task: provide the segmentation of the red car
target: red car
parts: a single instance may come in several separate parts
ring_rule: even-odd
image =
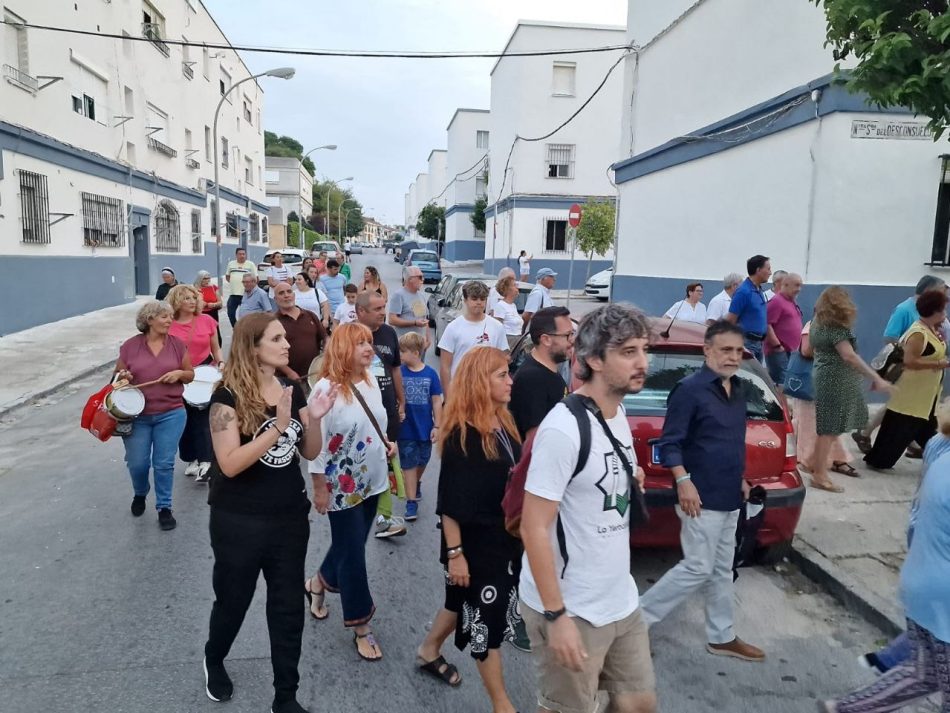
[[[654,335],[650,345],[650,366],[644,387],[639,393],[625,396],[624,406],[633,437],[638,463],[646,473],[645,495],[650,517],[650,523],[633,531],[630,542],[637,547],[679,547],[680,522],[674,511],[676,497],[670,471],[659,464],[657,443],[661,435],[670,391],[681,380],[704,365],[703,345],[705,326],[683,322],[673,324],[668,337],[661,336],[670,322],[666,319],[651,319]],[[760,485],[767,490],[764,523],[758,534],[758,555],[761,562],[776,562],[788,552],[799,520],[806,491],[797,469],[795,437],[784,401],[763,367],[747,353],[737,376],[745,382],[747,399],[746,466],[745,478],[753,486]],[[523,338],[512,350],[511,366],[512,372],[522,363],[531,346],[530,339]]]

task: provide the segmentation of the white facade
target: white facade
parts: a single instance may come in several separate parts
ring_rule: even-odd
[[[514,137],[543,137],[575,113],[592,94],[623,53],[619,50],[611,52],[500,58],[493,69],[491,81],[489,209],[486,214],[485,270],[495,272],[502,266],[513,265],[522,249],[533,255],[532,270],[547,266],[559,272],[558,285],[567,286],[571,253],[567,228],[567,213],[571,204],[616,198],[606,170],[615,160],[620,134],[620,117],[617,110],[623,87],[622,67],[615,68],[598,94],[580,114],[551,137],[536,142],[519,140],[511,153]],[[531,22],[519,22],[509,41],[505,52],[624,45],[626,31],[622,27]],[[583,285],[587,257],[576,251],[573,286]],[[613,254],[594,260],[595,271],[609,265]]]
[[[292,212],[298,215],[302,213],[304,220],[308,220],[313,211],[312,199],[313,178],[299,159],[267,156],[265,160],[265,169],[264,173],[266,201],[269,206],[281,208],[285,216]]]
[[[445,207],[448,180],[447,175],[447,164],[448,160],[447,151],[443,149],[437,149],[431,151],[428,158],[428,182],[429,195],[426,203],[434,203],[435,205]]]
[[[79,3],[55,0],[39,3],[22,0],[4,0],[4,20],[28,25],[77,26],[127,36],[120,40],[45,31],[24,26],[0,25],[0,52],[4,63],[0,94],[0,252],[13,275],[30,275],[51,260],[82,260],[66,270],[82,270],[90,279],[64,285],[56,303],[6,311],[0,334],[131,299],[137,293],[154,293],[162,265],[171,265],[183,280],[191,281],[199,268],[215,272],[210,186],[213,175],[213,118],[222,90],[251,75],[236,52],[177,46],[164,41],[228,42],[202,4],[169,0]],[[226,255],[239,242],[266,246],[267,225],[263,185],[263,92],[255,82],[246,82],[230,94],[219,115],[219,154]],[[25,298],[30,290],[13,289]]]
[[[807,315],[820,290],[832,283],[848,286],[859,305],[858,335],[865,352],[876,350],[889,310],[907,295],[935,257],[946,263],[947,224],[942,227],[943,248],[935,243],[935,214],[943,178],[942,149],[928,138],[864,138],[876,128],[918,132],[926,120],[902,112],[883,113],[829,80],[835,62],[826,46],[824,10],[808,3],[759,3],[754,0],[705,0],[681,18],[667,0],[630,0],[630,38],[643,48],[638,59],[629,59],[623,100],[624,130],[615,177],[620,188],[619,243],[613,298],[630,300],[657,314],[681,297],[684,284],[697,279],[717,283],[727,272],[743,272],[746,259],[755,253],[771,256],[773,268],[802,273],[806,286],[800,301]],[[950,188],[940,193],[950,212]]]
[[[487,196],[488,153],[490,146],[490,112],[486,110],[460,108],[456,111],[447,127],[448,166],[447,171],[449,186],[445,196],[446,214],[446,236],[444,256],[451,261],[484,259],[484,231],[476,231],[470,217],[476,200]]]

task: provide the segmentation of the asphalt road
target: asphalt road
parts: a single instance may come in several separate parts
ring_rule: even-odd
[[[136,520],[129,513],[131,490],[119,438],[102,445],[77,427],[84,399],[104,381],[99,374],[0,422],[0,712],[31,713],[50,710],[78,712],[229,711],[233,713],[267,711],[272,694],[262,581],[227,665],[235,682],[235,698],[224,707],[205,698],[200,663],[212,598],[206,489],[181,475],[183,464],[178,465],[173,499],[179,527],[170,533],[158,530],[151,497],[146,515]],[[701,602],[693,600],[651,631],[661,710],[788,713],[814,710],[814,699],[866,682],[870,675],[857,666],[854,657],[880,640],[880,633],[845,610],[789,568],[744,570],[737,584],[738,631],[743,638],[764,647],[770,658],[762,665],[711,657],[704,650]],[[443,711],[481,713],[490,710],[472,659],[448,646],[444,652],[466,679],[460,689],[450,689],[414,670],[415,649],[443,598],[433,500],[439,464],[433,460],[426,475],[420,517],[405,538],[367,543],[371,586],[379,609],[373,624],[385,655],[382,663],[362,663],[341,623],[339,599],[330,596],[331,617],[323,622],[306,621],[299,700],[312,711]],[[534,681],[530,655],[503,649],[508,689],[522,712],[533,711]],[[677,560],[674,552],[634,552],[632,567],[642,591]],[[315,569],[329,543],[327,519],[313,514],[308,569]],[[377,265],[392,290],[398,283],[398,270],[390,257],[377,253],[355,258],[354,275],[370,262]]]

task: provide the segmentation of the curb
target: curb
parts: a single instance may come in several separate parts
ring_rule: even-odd
[[[0,419],[6,418],[39,400],[54,393],[107,367],[115,362],[115,356],[100,364],[89,367],[78,373],[70,376],[66,378],[54,385],[32,394],[8,405],[0,408]]]
[[[865,585],[850,577],[827,558],[802,539],[796,536],[789,554],[789,560],[794,564],[808,577],[821,586],[850,610],[857,613],[890,636],[895,636],[905,630],[905,622],[896,618],[888,612],[894,606],[875,592],[869,591]]]

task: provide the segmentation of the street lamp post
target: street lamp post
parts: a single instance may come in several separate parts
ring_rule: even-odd
[[[342,248],[342,224],[340,218],[342,207],[346,202],[355,202],[355,199],[344,199],[338,207],[338,241]],[[348,220],[348,213],[356,207],[347,209],[346,214]]]
[[[329,236],[330,198],[330,190],[328,186],[327,193],[327,206],[325,218],[325,234]],[[346,177],[335,181],[330,179],[329,183],[333,185],[346,181],[350,181],[354,180],[353,177]],[[338,222],[339,224],[339,217]]]
[[[302,220],[303,214],[303,200],[302,196],[298,194],[298,221],[300,246],[301,250],[305,249],[304,225]],[[303,161],[307,158],[315,151],[323,149],[330,150],[337,150],[337,145],[333,144],[329,145],[319,146],[312,149],[304,154],[301,159],[301,170],[306,170],[303,166]]]
[[[216,212],[215,221],[216,251],[216,277],[218,281],[219,289],[223,289],[223,279],[221,261],[221,252],[222,238],[221,229],[222,223],[220,219],[222,211],[219,175],[218,136],[218,122],[220,111],[227,97],[235,88],[244,83],[265,76],[291,80],[295,73],[295,68],[283,67],[269,70],[243,79],[233,84],[222,95],[216,107],[213,124],[213,145],[214,175]]]

